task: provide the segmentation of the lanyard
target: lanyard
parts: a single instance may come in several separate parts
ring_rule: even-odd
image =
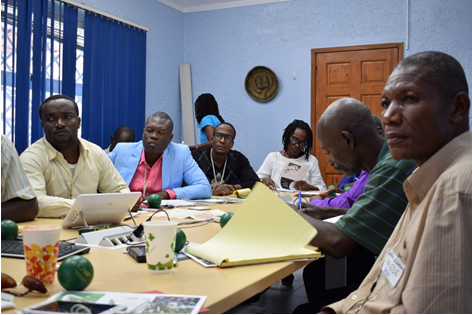
[[[212,166],[214,178],[214,179],[216,183],[216,174],[213,159],[212,155],[213,149],[210,150],[210,155]],[[227,159],[227,155],[225,161],[225,162],[221,178],[219,185],[223,184],[224,180],[224,176],[226,168]]]
[[[143,200],[145,199],[145,195],[147,186],[147,163],[144,163],[144,175],[143,192]]]

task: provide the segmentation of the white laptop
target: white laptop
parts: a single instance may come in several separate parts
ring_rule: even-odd
[[[108,193],[86,194],[79,195],[61,225],[64,228],[80,226],[85,226],[85,225],[80,214],[81,211],[86,222],[89,226],[92,225],[109,223],[116,224],[120,224],[128,214],[128,210],[133,208],[133,207],[141,196],[141,192],[131,192],[129,193]]]

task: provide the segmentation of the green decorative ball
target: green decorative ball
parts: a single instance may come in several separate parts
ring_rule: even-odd
[[[159,208],[161,204],[162,200],[161,196],[160,196],[157,194],[151,194],[147,199],[149,207],[154,208]]]
[[[228,212],[224,214],[223,214],[220,219],[220,223],[219,221],[221,228],[222,228],[226,225],[229,220],[233,217],[234,213],[232,212]]]
[[[175,251],[177,253],[181,251],[185,245],[187,240],[186,235],[180,228],[177,228],[176,236],[176,240]]]
[[[81,256],[77,255],[74,255],[67,258],[61,263],[59,268],[57,272],[58,278],[59,283],[67,290],[77,290],[75,291],[83,290],[91,283],[94,275],[94,270],[92,265],[89,260]]]
[[[14,221],[10,220],[2,220],[1,223],[1,239],[4,240],[14,240],[17,238],[19,231],[17,224]]]

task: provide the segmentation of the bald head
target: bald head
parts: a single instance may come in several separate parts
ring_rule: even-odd
[[[147,120],[152,119],[159,119],[164,121],[168,121],[169,123],[170,128],[170,132],[174,131],[173,130],[173,121],[169,115],[164,112],[157,112],[149,116]]]
[[[361,170],[370,171],[376,163],[377,156],[384,141],[382,137],[375,126],[374,118],[369,108],[361,102],[352,98],[344,98],[336,101],[330,105],[320,118],[317,129],[317,136],[322,148],[327,152],[329,164],[342,173],[348,176],[352,176]]]
[[[317,129],[318,136],[320,132],[339,133],[344,130],[353,133],[364,135],[370,135],[375,129],[371,127],[375,125],[371,111],[364,103],[352,98],[342,98],[329,105],[327,109],[320,118]]]

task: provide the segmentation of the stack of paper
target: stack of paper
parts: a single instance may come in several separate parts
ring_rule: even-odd
[[[178,209],[175,209],[171,210],[167,210],[167,214],[163,212],[159,212],[154,216],[157,217],[162,217],[167,218],[167,215],[171,218],[177,218],[182,219],[187,218],[191,218],[195,220],[199,220],[212,219],[216,216],[222,216],[225,212],[218,209],[211,210],[205,211],[196,210]]]
[[[188,245],[186,251],[196,256],[204,259],[223,267],[229,266],[244,265],[309,258],[321,257],[321,253],[303,248],[316,236],[317,231],[282,200],[274,194],[271,190],[261,183],[256,183],[250,195],[223,229],[209,241],[199,246]]]

